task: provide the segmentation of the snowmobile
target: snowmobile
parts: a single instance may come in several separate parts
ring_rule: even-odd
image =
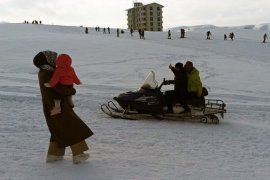
[[[165,92],[161,91],[162,86],[168,84],[164,77],[162,84],[161,82],[160,86],[155,79],[155,75],[154,71],[151,71],[146,78],[143,83],[139,90],[131,91],[124,93],[122,93],[112,99],[116,101],[110,101],[105,104],[101,104],[101,110],[106,114],[114,118],[129,119],[129,120],[148,119],[153,119],[153,118],[161,120],[163,119],[170,120],[178,120],[196,122],[218,124],[220,118],[218,117],[224,118],[224,113],[226,113],[225,104],[223,100],[215,99],[205,99],[205,96],[209,93],[205,93],[201,98],[196,99],[188,100],[188,104],[191,110],[191,113],[181,113],[183,109],[180,104],[176,102],[173,107],[173,113],[167,113],[167,107],[165,102],[164,97]]]

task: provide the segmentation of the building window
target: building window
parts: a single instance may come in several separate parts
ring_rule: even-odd
[[[152,31],[153,31],[153,28],[149,29]]]
[[[150,22],[150,26],[153,26],[153,22]]]
[[[159,18],[158,16],[157,21],[160,21],[160,17]]]
[[[160,7],[157,7],[158,12],[160,9]]]
[[[160,16],[161,13],[159,12],[157,12],[157,16]]]
[[[150,12],[150,15],[153,16],[153,12]]]
[[[153,21],[153,17],[150,17],[150,20]]]
[[[153,7],[150,7],[150,10],[153,10]]]

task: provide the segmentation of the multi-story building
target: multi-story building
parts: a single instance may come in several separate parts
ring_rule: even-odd
[[[127,10],[128,22],[128,27],[129,29],[133,28],[135,30],[143,29],[146,31],[163,31],[162,10],[163,6],[157,3],[152,3],[145,5],[139,2],[135,2],[134,5],[134,7]]]

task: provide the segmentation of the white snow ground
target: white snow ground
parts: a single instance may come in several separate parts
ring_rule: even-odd
[[[132,38],[127,32],[117,39],[114,28],[112,35],[95,32],[91,27],[89,34],[84,34],[84,28],[78,27],[72,27],[24,24],[0,24],[0,118],[1,122],[0,131],[0,180],[52,180],[56,179],[105,180],[177,180],[181,179],[220,180],[264,180],[270,178],[270,80],[269,76],[270,64],[270,43],[261,43],[263,34],[269,32],[269,23],[261,26],[233,27],[210,27],[213,35],[213,40],[205,40],[205,34],[209,26],[198,26],[190,29],[187,33],[187,38],[179,39],[179,31],[172,31],[173,40],[167,40],[167,32],[145,32],[146,40],[140,40],[136,32]],[[103,114],[100,110],[100,105],[120,93],[137,89],[150,70],[154,70],[160,83],[164,77],[168,79],[174,78],[168,67],[170,63],[183,62],[190,59],[200,71],[202,81],[209,91],[209,97],[225,100],[228,112],[218,125],[162,120],[143,120],[133,121],[113,119]],[[64,161],[46,164],[45,159],[50,135],[43,114],[37,76],[38,69],[33,65],[32,60],[36,53],[47,49],[70,54],[73,59],[73,66],[84,85],[76,87],[78,93],[74,97],[76,113],[91,127],[95,134],[87,140],[91,147],[91,158],[85,163],[77,165],[72,164],[71,153],[68,148]],[[223,33],[235,32],[236,37],[234,41],[223,41]]]

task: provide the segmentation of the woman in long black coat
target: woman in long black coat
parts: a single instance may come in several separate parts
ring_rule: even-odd
[[[93,135],[93,133],[89,127],[83,122],[73,110],[73,106],[70,102],[67,94],[61,100],[61,113],[53,116],[50,115],[50,111],[54,106],[54,98],[61,90],[60,86],[53,88],[48,88],[44,86],[44,83],[48,82],[51,78],[53,74],[55,66],[55,61],[58,53],[51,51],[44,51],[38,53],[34,58],[33,62],[35,66],[39,68],[40,70],[38,74],[40,89],[42,98],[43,108],[44,115],[51,135],[50,142],[47,155],[47,162],[62,160],[65,153],[65,148],[70,146],[73,156],[73,163],[77,164],[89,158],[89,154],[83,152],[90,150],[86,143],[85,139]],[[63,94],[67,93],[63,91]],[[75,92],[71,92],[71,94]]]

